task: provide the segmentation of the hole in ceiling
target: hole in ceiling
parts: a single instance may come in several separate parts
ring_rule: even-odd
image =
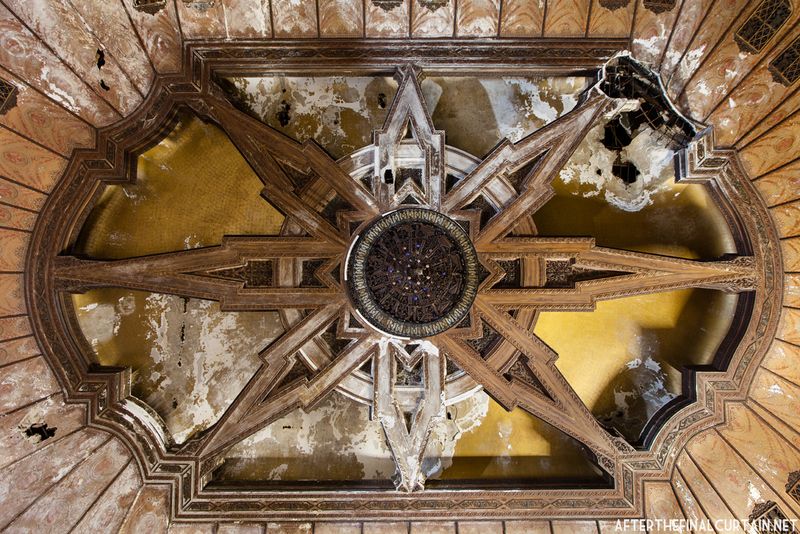
[[[57,427],[48,428],[48,423],[37,423],[29,426],[25,431],[25,435],[29,437],[38,437],[40,442],[44,441],[52,437],[56,434]]]

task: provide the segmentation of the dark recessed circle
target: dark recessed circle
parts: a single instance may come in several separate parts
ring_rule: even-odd
[[[347,280],[352,300],[360,314],[377,329],[396,336],[416,338],[436,335],[458,324],[468,313],[477,292],[478,279],[477,256],[467,233],[457,222],[435,211],[419,208],[407,208],[388,213],[373,223],[357,238],[350,251],[347,266]]]

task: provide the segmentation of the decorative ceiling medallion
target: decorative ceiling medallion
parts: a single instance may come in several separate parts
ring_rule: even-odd
[[[391,335],[410,338],[421,338],[436,335],[456,325],[467,316],[477,291],[478,281],[478,265],[477,256],[468,235],[458,223],[440,213],[425,209],[407,208],[391,212],[374,222],[355,241],[348,260],[347,279],[349,290],[357,311],[373,326]]]
[[[534,517],[545,511],[563,516],[633,516],[642,514],[642,479],[667,479],[677,451],[697,432],[723,421],[725,400],[743,396],[778,324],[781,290],[779,241],[770,217],[732,151],[715,150],[710,135],[696,140],[679,154],[678,179],[706,184],[731,223],[737,254],[706,262],[602,247],[589,237],[539,237],[530,215],[555,195],[551,183],[588,132],[631,102],[605,94],[603,75],[573,110],[517,142],[503,141],[483,160],[447,149],[443,132],[435,129],[421,92],[417,68],[398,69],[399,86],[383,128],[374,132],[374,143],[337,162],[313,143],[300,144],[236,109],[212,79],[214,71],[251,72],[259,58],[288,68],[320,69],[322,64],[286,53],[293,48],[253,48],[197,43],[189,45],[185,74],[159,80],[145,106],[118,125],[99,131],[97,151],[79,152],[43,210],[30,241],[34,254],[27,258],[26,294],[37,340],[62,381],[68,401],[88,404],[90,424],[111,431],[129,444],[147,483],[171,484],[173,517],[187,519],[348,518],[385,517],[386,510],[402,511],[407,518]],[[557,355],[531,329],[540,311],[591,310],[597,301],[685,288],[715,288],[737,293],[742,304],[725,349],[727,369],[691,374],[696,388],[675,411],[664,410],[639,450],[599,423],[556,366]],[[177,445],[156,412],[130,394],[130,369],[98,367],[86,342],[77,336],[67,294],[98,287],[120,287],[220,301],[223,310],[277,310],[287,318],[285,332],[260,353],[259,368],[215,424]],[[135,179],[136,150],[156,141],[183,108],[220,125],[264,184],[263,196],[288,218],[280,236],[228,236],[217,246],[109,261],[69,255],[69,246],[103,184]],[[312,407],[335,389],[371,407],[371,416],[382,425],[396,465],[395,488],[416,493],[401,496],[385,489],[301,490],[294,488],[214,488],[214,473],[232,447],[294,409]],[[470,244],[485,275],[463,322],[412,345],[367,327],[349,298],[344,263],[356,238],[369,232],[392,215],[407,211],[418,215],[406,223],[444,228],[445,247],[467,264]],[[433,425],[446,414],[445,406],[483,388],[505,410],[522,409],[578,441],[612,483],[606,488],[522,488],[502,482],[487,488],[440,486],[427,491],[422,461]],[[399,362],[424,369],[421,385],[397,387],[393,367]],[[362,52],[344,47],[329,52],[358,73]],[[370,268],[365,254],[364,278],[398,256],[390,247]],[[287,161],[307,175],[303,184],[280,166]],[[483,354],[485,332],[497,337],[497,349]],[[473,284],[465,277],[452,313]],[[480,65],[508,65],[502,54]],[[422,45],[432,58],[442,49],[437,45]],[[449,361],[461,369],[455,378],[446,373]],[[412,271],[418,281],[428,280],[426,271]],[[490,216],[482,219],[482,207],[494,208]],[[401,319],[415,316],[398,308]],[[375,55],[374,44],[362,54]],[[361,371],[371,361],[371,374]]]

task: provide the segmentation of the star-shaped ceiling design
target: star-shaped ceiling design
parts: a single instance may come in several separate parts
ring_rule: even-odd
[[[520,407],[580,441],[612,477],[620,447],[575,393],[555,365],[557,354],[530,330],[538,311],[591,310],[597,300],[686,288],[714,288],[737,292],[753,290],[755,276],[753,258],[745,256],[699,261],[599,247],[592,238],[539,238],[529,216],[553,196],[551,182],[592,127],[617,113],[626,100],[610,98],[595,84],[575,109],[516,143],[503,141],[463,178],[454,180],[448,171],[445,133],[434,128],[421,91],[417,69],[401,69],[400,84],[383,129],[374,132],[373,145],[355,154],[370,171],[358,177],[347,172],[313,141],[298,143],[232,107],[221,92],[206,98],[206,114],[222,125],[264,184],[263,197],[288,218],[281,236],[228,236],[219,246],[112,261],[98,261],[69,256],[59,257],[54,273],[61,289],[72,291],[113,286],[219,301],[223,310],[280,310],[290,327],[260,354],[262,364],[221,418],[211,427],[182,445],[177,452],[213,465],[229,448],[293,409],[311,407],[336,388],[372,406],[371,416],[382,424],[397,467],[395,486],[407,491],[424,489],[422,460],[433,425],[445,415],[445,405],[482,388],[507,410]],[[408,370],[421,366],[422,386],[414,391],[395,385],[398,365]],[[465,373],[459,387],[448,382],[448,360]],[[488,331],[504,343],[503,350],[484,352]],[[367,393],[353,394],[352,382],[368,381]],[[424,160],[422,168],[409,169],[403,161]]]

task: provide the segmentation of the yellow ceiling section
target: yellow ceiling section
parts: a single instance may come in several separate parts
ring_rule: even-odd
[[[558,177],[553,183],[556,195],[533,216],[540,236],[595,236],[598,245],[616,248],[695,259],[716,259],[727,253],[736,252],[731,234],[724,217],[703,185],[675,183],[673,179],[662,184],[651,196],[651,202],[637,211],[625,211],[609,203],[604,196],[605,189],[574,181],[568,183]]]
[[[261,197],[262,183],[222,130],[191,115],[184,114],[166,138],[138,157],[137,180],[135,184],[107,186],[98,202],[92,210],[76,245],[77,252],[94,258],[113,259],[168,252],[219,244],[225,235],[267,235],[279,233],[284,217]]]
[[[533,331],[559,354],[556,365],[576,392],[597,417],[617,427],[630,439],[636,440],[641,428],[659,407],[681,392],[681,369],[687,366],[710,364],[721,342],[729,330],[736,306],[738,296],[713,290],[687,289],[598,302],[594,312],[542,312]]]
[[[480,424],[463,433],[456,445],[451,465],[434,477],[443,480],[472,479],[539,479],[580,480],[601,479],[600,471],[588,458],[577,441],[518,407],[509,412],[489,397],[487,412]],[[451,412],[458,409],[460,403],[448,408]]]

